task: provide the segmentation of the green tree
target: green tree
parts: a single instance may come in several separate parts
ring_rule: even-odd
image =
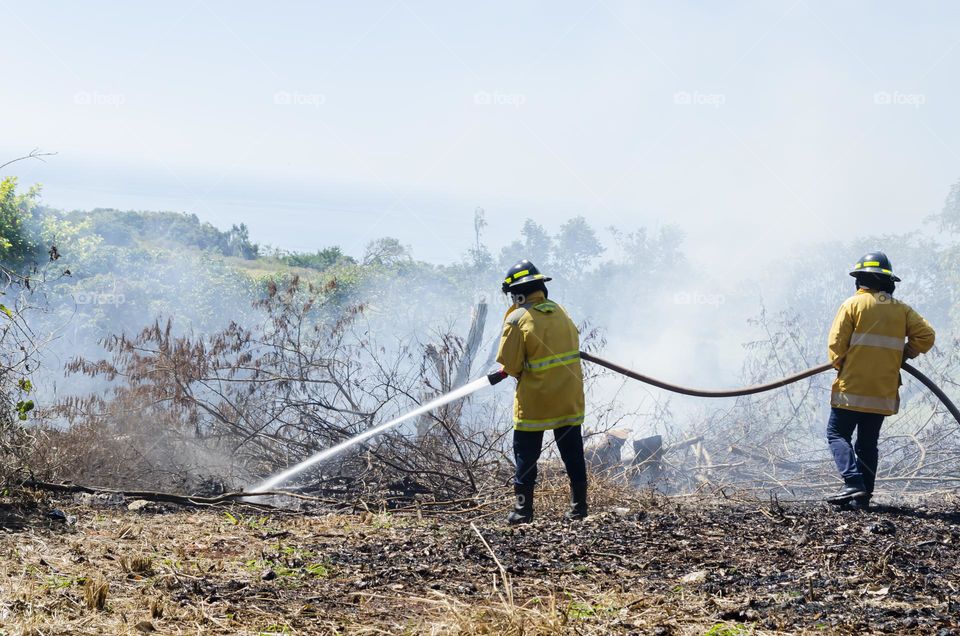
[[[371,242],[367,245],[363,259],[363,265],[375,265],[390,268],[400,267],[412,263],[412,258],[409,247],[403,245],[398,239],[390,237],[385,237]]]
[[[554,242],[542,225],[537,223],[531,219],[526,219],[520,233],[521,239],[511,243],[501,250],[500,263],[501,269],[505,270],[520,260],[525,258],[530,260],[542,271],[549,271],[553,263]]]
[[[553,260],[557,273],[570,279],[579,278],[583,273],[591,268],[594,261],[604,252],[604,248],[598,239],[594,230],[582,215],[569,220],[562,225],[555,241],[555,254]]]
[[[0,263],[12,267],[19,266],[36,254],[38,247],[31,225],[32,213],[40,189],[36,185],[23,194],[17,194],[17,180],[13,176],[0,180]]]
[[[951,188],[946,199],[944,207],[940,216],[941,227],[955,233],[960,233],[960,179],[950,187]]]
[[[225,254],[236,256],[249,260],[257,258],[259,250],[259,246],[250,241],[249,230],[245,223],[232,225],[230,231],[226,233],[227,247]]]
[[[468,251],[468,261],[474,272],[478,274],[482,274],[490,271],[494,264],[492,255],[487,247],[482,240],[482,233],[488,224],[485,218],[485,212],[483,208],[476,208],[474,215],[474,245]]]

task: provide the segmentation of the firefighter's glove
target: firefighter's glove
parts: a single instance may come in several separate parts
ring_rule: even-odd
[[[487,378],[491,385],[495,385],[507,377],[507,374],[502,367],[487,374]]]

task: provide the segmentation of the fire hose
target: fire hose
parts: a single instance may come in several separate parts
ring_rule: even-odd
[[[334,446],[317,452],[294,466],[271,477],[253,489],[251,494],[270,491],[309,467],[327,459],[348,448],[413,418],[468,395],[485,386],[497,384],[508,376],[501,368],[431,401],[397,418],[370,428]],[[697,389],[671,384],[639,373],[588,353],[580,351],[580,358],[628,377],[669,391],[697,397],[733,397],[758,393],[782,387],[833,368],[832,364],[824,364],[770,383],[729,390],[713,391]],[[935,383],[911,365],[904,363],[903,368],[915,377],[936,395],[960,424],[960,411]]]
[[[635,380],[669,391],[690,396],[711,398],[734,397],[755,394],[779,388],[834,368],[832,364],[826,363],[772,382],[727,390],[704,390],[672,384],[637,372],[586,352],[580,351],[580,358]],[[960,410],[941,389],[930,378],[908,363],[903,361],[902,368],[917,379],[935,395],[960,424]]]

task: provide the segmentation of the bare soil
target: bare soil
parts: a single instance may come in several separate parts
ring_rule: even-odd
[[[587,521],[568,525],[559,521],[562,493],[544,492],[535,524],[514,529],[503,524],[507,499],[458,511],[430,512],[263,512],[247,507],[196,509],[164,504],[143,504],[92,497],[51,499],[38,493],[19,492],[0,500],[0,634],[346,634],[369,633],[454,634],[735,634],[830,633],[960,634],[960,516],[955,495],[924,503],[879,506],[870,512],[838,510],[821,503],[734,500],[723,498],[668,498],[640,493],[617,502],[602,502]]]

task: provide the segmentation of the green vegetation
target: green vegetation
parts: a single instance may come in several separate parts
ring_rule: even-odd
[[[743,636],[750,633],[752,630],[742,624],[717,623],[704,633],[704,636]]]
[[[945,202],[944,207],[939,218],[942,228],[950,231],[954,233],[960,233],[960,179],[950,187],[951,188]]]
[[[574,601],[569,604],[567,610],[567,615],[573,619],[580,619],[589,618],[595,616],[597,612],[589,603]]]
[[[241,526],[260,531],[268,531],[267,525],[270,519],[266,516],[244,515],[241,514],[235,515],[228,511],[224,511],[224,516],[231,525]]]
[[[328,270],[336,265],[351,265],[357,263],[354,259],[344,254],[340,247],[331,247],[311,253],[292,253],[279,255],[277,260],[291,267],[300,267],[320,271],[324,271]]]
[[[18,268],[37,254],[38,246],[37,237],[32,224],[34,210],[40,187],[34,187],[21,194],[17,194],[17,182],[15,178],[8,177],[0,180],[0,264]]]
[[[49,589],[62,589],[77,586],[82,586],[87,580],[83,577],[60,576],[56,574],[54,574],[47,577],[45,584],[45,587]]]
[[[262,572],[269,569],[276,577],[285,578],[307,577],[325,578],[330,575],[330,567],[320,559],[319,555],[314,551],[290,545],[275,544],[269,554],[264,554],[263,558],[249,559],[243,563],[243,568],[250,572]]]
[[[113,209],[95,209],[89,212],[72,212],[66,215],[53,211],[47,213],[74,223],[86,223],[92,233],[100,236],[107,244],[120,247],[131,247],[151,244],[211,250],[225,256],[234,256],[246,259],[256,259],[261,248],[250,240],[249,231],[245,224],[233,225],[228,231],[221,231],[208,222],[201,222],[196,215],[171,212],[155,212],[121,211]]]
[[[532,220],[525,221],[519,238],[493,256],[481,237],[485,223],[480,210],[474,223],[475,241],[462,261],[440,266],[416,260],[409,248],[393,237],[372,240],[361,256],[349,256],[337,245],[319,246],[315,251],[295,252],[267,249],[251,240],[248,228],[242,223],[223,231],[193,214],[105,209],[66,212],[37,205],[38,187],[18,194],[16,179],[4,179],[0,193],[0,265],[18,270],[48,262],[50,325],[70,322],[70,342],[74,355],[92,353],[90,344],[120,333],[132,334],[159,318],[176,317],[174,328],[209,333],[233,321],[245,325],[253,314],[251,303],[262,298],[267,288],[296,275],[319,285],[335,284],[336,306],[361,303],[374,308],[394,302],[395,293],[417,298],[424,311],[404,306],[411,320],[428,315],[437,320],[436,307],[455,307],[458,313],[476,298],[476,289],[492,289],[506,267],[525,255],[563,282],[565,302],[571,309],[617,295],[614,288],[625,281],[624,264],[658,273],[676,272],[681,236],[672,230],[651,237],[643,232],[613,235],[623,255],[604,261],[605,248],[585,217],[575,217],[562,224],[554,235]],[[639,285],[656,285],[656,276],[646,276]],[[605,281],[598,290],[595,280]]]

